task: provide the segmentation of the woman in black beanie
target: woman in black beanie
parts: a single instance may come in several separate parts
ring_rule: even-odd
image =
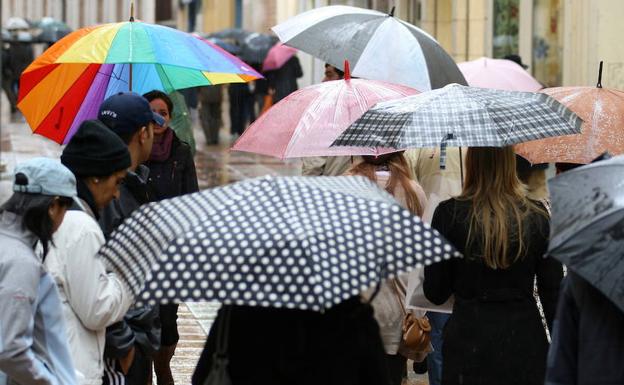
[[[107,273],[103,261],[95,256],[104,242],[104,237],[96,219],[99,211],[118,195],[118,186],[125,176],[131,161],[127,147],[120,138],[97,119],[83,122],[62,153],[60,161],[76,175],[79,205],[66,213],[65,218],[54,237],[54,245],[46,258],[45,265],[57,284],[62,301],[72,358],[76,368],[84,377],[83,384],[100,384],[103,374],[103,356],[106,327],[122,319],[134,298],[114,273]]]

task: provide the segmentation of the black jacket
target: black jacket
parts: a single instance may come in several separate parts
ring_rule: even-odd
[[[388,378],[383,347],[378,326],[373,316],[372,308],[357,298],[353,298],[333,307],[324,313],[300,310],[227,305],[220,310],[211,330],[192,378],[192,385],[202,385],[211,372],[218,335],[223,332],[224,309],[230,308],[230,325],[227,351],[228,365],[226,369],[234,385],[386,385]]]
[[[533,294],[534,278],[537,278],[538,291],[549,327],[554,317],[559,286],[563,273],[561,264],[553,259],[543,257],[548,245],[549,220],[543,215],[534,211],[526,216],[524,224],[524,241],[526,255],[505,269],[492,269],[484,264],[477,239],[469,251],[465,247],[469,232],[471,202],[451,199],[440,203],[434,214],[431,224],[465,256],[433,264],[425,268],[423,289],[426,297],[435,304],[443,304],[451,295],[455,296],[453,312],[443,331],[444,341],[442,351],[444,359],[442,384],[517,385],[540,385],[544,383],[545,365],[548,346],[546,335]],[[518,245],[517,237],[509,235],[509,254],[515,256]]]
[[[135,363],[144,360],[160,348],[161,328],[158,307],[148,307],[130,309],[122,320],[106,328],[105,357],[117,359],[125,357],[134,345],[138,350],[135,354]],[[120,198],[112,201],[101,213],[99,223],[107,240],[113,231],[135,210],[143,204],[153,201],[154,197],[147,182],[149,171],[147,167],[140,165],[135,172],[129,172],[120,187]],[[137,375],[147,381],[148,373]],[[131,369],[130,375],[136,375]]]
[[[190,146],[181,140],[174,134],[173,141],[169,158],[163,162],[149,161],[145,163],[149,170],[149,185],[155,195],[155,200],[161,200],[199,191],[195,166]]]
[[[607,385],[624,384],[624,314],[606,297],[583,279],[571,272],[563,282],[553,331],[552,344],[549,351],[547,364],[546,385]]]

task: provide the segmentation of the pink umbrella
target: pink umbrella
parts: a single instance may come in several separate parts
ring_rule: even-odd
[[[297,49],[287,46],[281,43],[280,43],[273,46],[268,52],[267,56],[263,62],[262,68],[263,72],[280,69],[287,61],[297,53]]]
[[[291,94],[273,106],[253,123],[234,144],[232,150],[257,153],[282,158],[318,156],[374,155],[392,152],[398,149],[347,147],[330,147],[333,142],[342,132],[376,103],[416,94],[419,92],[406,86],[371,80],[350,78],[348,62],[345,62],[345,80],[329,81],[303,88]]]
[[[457,64],[460,70],[470,86],[503,90],[513,91],[536,92],[544,87],[521,66],[510,60],[500,59],[483,58]]]

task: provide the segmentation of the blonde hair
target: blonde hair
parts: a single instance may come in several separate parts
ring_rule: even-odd
[[[397,152],[389,154],[381,155],[377,157],[369,156],[364,156],[363,161],[351,167],[347,174],[352,175],[359,175],[367,177],[373,182],[377,182],[376,172],[380,166],[387,166],[390,177],[384,189],[389,193],[394,196],[396,187],[399,183],[404,191],[407,207],[409,211],[419,216],[422,216],[424,209],[421,205],[418,195],[413,187],[411,175],[408,164],[402,152]]]
[[[512,147],[497,148],[481,147],[468,148],[466,159],[465,179],[462,194],[456,199],[470,201],[472,205],[469,218],[470,224],[466,246],[466,252],[470,251],[472,244],[477,240],[482,249],[482,257],[486,265],[494,269],[505,269],[526,254],[526,246],[524,240],[524,223],[529,213],[536,211],[546,216],[546,212],[527,198],[527,188],[519,179],[516,172],[516,159]],[[518,241],[518,248],[515,256],[509,256],[509,246],[513,241]]]

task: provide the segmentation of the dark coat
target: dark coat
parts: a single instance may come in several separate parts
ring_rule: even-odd
[[[191,150],[189,145],[182,141],[174,134],[173,141],[169,158],[163,162],[151,161],[144,163],[149,169],[149,184],[154,192],[156,201],[199,191],[195,166]]]
[[[607,385],[624,384],[624,314],[606,297],[583,279],[571,272],[563,282],[553,331],[552,342],[548,357],[546,380],[545,385]]]
[[[387,378],[384,351],[379,332],[371,307],[354,298],[338,305],[324,313],[308,311],[242,306],[231,306],[230,325],[228,344],[228,371],[233,385],[387,385]],[[192,380],[192,385],[203,385],[211,369],[219,327],[212,327]],[[225,311],[221,308],[214,325],[220,325]]]
[[[161,332],[161,327],[158,307],[146,306],[146,307],[130,309],[122,320],[106,328],[106,339],[104,357],[118,359],[125,357],[132,347],[136,348],[134,361],[126,377],[127,383],[146,383],[151,373],[151,365],[149,365],[151,355],[160,348]],[[135,172],[129,172],[120,187],[120,198],[114,200],[102,211],[99,222],[105,236],[108,239],[113,231],[135,210],[144,204],[156,199],[147,182],[149,171],[147,167],[140,165]]]
[[[545,216],[536,212],[529,214],[524,223],[524,243],[527,251],[525,256],[506,269],[492,269],[483,264],[478,245],[472,246],[472,252],[465,248],[470,222],[470,202],[451,199],[441,203],[433,215],[432,226],[442,233],[464,256],[425,267],[424,294],[434,304],[443,304],[451,295],[455,296],[453,312],[443,332],[443,384],[518,385],[543,384],[548,343],[539,312],[533,296],[534,277],[537,277],[538,290],[549,326],[553,321],[559,286],[563,273],[561,264],[552,259],[542,257],[547,249],[549,222]],[[517,240],[509,242],[510,255],[516,255],[518,244]]]
[[[276,103],[298,89],[297,79],[302,77],[303,75],[302,69],[299,61],[297,57],[293,55],[280,69],[269,71],[265,74],[268,82],[268,87],[274,89],[275,93],[273,96],[273,103]]]
[[[168,159],[163,162],[151,161],[146,162],[146,166],[149,167],[149,184],[151,189],[155,195],[155,200],[159,200],[166,199],[198,191],[198,185],[196,171],[192,153],[189,145],[182,141],[174,134],[170,155]],[[162,330],[161,337],[162,346],[171,346],[176,344],[180,338],[177,329],[177,304],[160,305],[160,318]]]

